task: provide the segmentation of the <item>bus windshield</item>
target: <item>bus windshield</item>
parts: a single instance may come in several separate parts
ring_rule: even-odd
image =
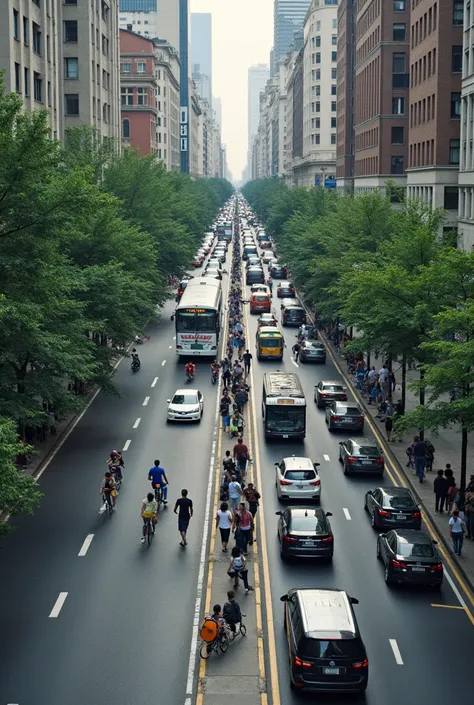
[[[304,432],[305,428],[305,416],[306,408],[303,406],[285,406],[267,406],[266,413],[266,425],[267,429],[273,432]]]
[[[179,332],[197,332],[195,331],[212,333],[216,331],[216,311],[206,311],[202,313],[191,313],[183,310],[177,312],[176,329]]]

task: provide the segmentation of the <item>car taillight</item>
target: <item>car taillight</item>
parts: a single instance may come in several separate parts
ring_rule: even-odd
[[[443,565],[441,562],[435,565],[431,566],[430,567],[430,571],[433,572],[438,572],[443,571]]]
[[[324,350],[321,350],[321,353],[324,355],[328,354],[327,353],[326,349],[322,349]]]
[[[376,461],[376,463],[382,464],[384,463],[384,459],[382,458],[377,458]]]
[[[312,664],[303,660],[296,656],[294,658],[294,665],[298,667],[308,668],[312,668]]]
[[[360,417],[356,420],[359,422],[363,422],[364,418],[365,417]]]
[[[387,511],[382,509],[378,509],[378,512],[379,516],[390,518],[391,515],[390,512]]]
[[[316,480],[316,481],[309,482],[309,485],[314,486],[319,486],[320,484],[320,480]]]
[[[281,479],[280,481],[280,485],[285,486],[291,485],[293,484],[292,481],[289,481]]]
[[[405,562],[396,560],[397,559],[392,559],[392,565],[397,568],[405,568],[407,567]]]
[[[421,512],[415,512],[411,514],[412,518],[420,519],[421,517]]]
[[[326,395],[326,393],[322,392],[318,393],[320,394],[320,397],[325,397]]]
[[[356,463],[357,461],[357,459],[353,457],[349,457],[347,460],[348,463]]]
[[[284,539],[285,542],[290,543],[297,543],[298,539],[289,536],[285,536]]]
[[[335,420],[337,421],[341,420],[341,417],[336,415],[332,417],[334,421]]]
[[[321,540],[321,543],[332,543],[333,541],[333,539],[332,535]]]
[[[366,657],[362,662],[358,662],[353,664],[353,668],[359,669],[360,668],[367,668],[368,666],[368,660]]]

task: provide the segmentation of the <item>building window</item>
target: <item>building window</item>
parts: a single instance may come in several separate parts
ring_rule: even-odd
[[[69,116],[79,116],[79,94],[65,94],[65,114]]]
[[[403,52],[394,52],[392,56],[392,74],[404,74],[406,71],[406,54]]]
[[[391,159],[391,174],[403,174],[404,172],[404,160],[403,156],[392,156]]]
[[[320,118],[318,117],[319,118],[314,118],[315,123],[314,126],[316,129],[320,129]]]
[[[332,51],[331,54],[331,60],[332,62],[336,62],[337,60],[337,51]]]
[[[14,66],[15,74],[15,89],[17,93],[21,92],[21,69],[20,64],[15,62]]]
[[[29,70],[26,66],[24,69],[24,90],[25,96],[29,96],[30,95],[29,76]]]
[[[315,112],[319,113],[320,111],[320,103],[319,101],[315,103]]]
[[[449,147],[449,163],[455,165],[459,165],[460,159],[460,139],[451,139]]]
[[[337,118],[335,117],[331,117],[331,128],[336,128],[337,124]]]
[[[101,5],[101,15],[102,19],[106,24],[108,23],[110,10],[109,6],[102,0]]]
[[[391,131],[391,142],[394,146],[396,144],[399,145],[404,144],[404,127],[394,126],[392,126]]]
[[[333,46],[337,46],[337,35],[332,35],[332,44]]]
[[[121,72],[124,73],[131,73],[131,63],[122,63],[121,66]]]
[[[335,96],[337,93],[337,87],[334,83],[331,87],[331,95]]]
[[[36,54],[41,55],[42,51],[42,34],[39,26],[34,21],[32,24],[33,50]]]
[[[320,64],[321,62],[321,55],[319,52],[315,54],[315,62],[316,64]]]
[[[109,54],[109,42],[108,38],[104,35],[102,35],[102,52],[104,56],[108,56]]]
[[[35,72],[33,73],[34,79],[34,100],[37,102],[41,103],[42,101],[42,80],[40,74],[39,74]]]
[[[47,88],[47,93],[48,105],[50,108],[52,104],[51,95],[51,82],[48,81]]]
[[[452,72],[460,73],[462,70],[463,49],[462,45],[453,45],[452,48]]]
[[[461,111],[461,93],[451,93],[451,118],[459,119]]]
[[[13,35],[16,40],[20,40],[19,31],[19,14],[18,10],[13,9]]]
[[[68,57],[65,60],[65,78],[70,79],[78,79],[78,58]]]
[[[318,34],[315,39],[315,46],[317,47],[321,47],[321,38]]]
[[[132,106],[133,104],[133,88],[129,88],[123,87],[121,89],[121,105],[124,106]]]
[[[454,186],[446,186],[444,193],[444,210],[458,210],[458,187]]]
[[[404,12],[406,9],[406,0],[393,0],[393,8],[394,12]]]
[[[404,115],[405,113],[405,98],[403,97],[393,97],[392,100],[392,114],[395,115]]]
[[[125,118],[122,122],[122,137],[126,139],[130,139],[130,120]]]
[[[332,23],[332,27],[333,29],[337,29],[337,18],[333,18]]]
[[[337,68],[332,68],[331,71],[331,76],[332,80],[336,80],[337,78]]]
[[[337,102],[335,101],[331,101],[331,110],[332,112],[336,112],[337,110]]]
[[[331,134],[331,144],[334,145],[336,144],[336,134],[332,133]]]
[[[453,5],[453,25],[463,25],[463,12],[464,0],[454,0]]]
[[[25,45],[29,45],[29,22],[27,17],[23,16],[23,40]]]
[[[320,134],[315,134],[315,143],[319,145],[320,143]]]
[[[140,87],[138,88],[137,89],[137,104],[140,105],[146,105],[147,101],[146,88]]]
[[[64,4],[67,5],[77,5],[77,0],[63,0]]]
[[[321,25],[321,23],[319,19],[316,23],[316,31],[320,31]]]
[[[146,62],[137,62],[137,72],[140,73],[146,73]]]
[[[77,43],[78,39],[78,28],[77,21],[64,21],[64,42],[69,43]]]
[[[405,41],[406,39],[406,24],[402,23],[394,23],[393,26],[393,41]]]

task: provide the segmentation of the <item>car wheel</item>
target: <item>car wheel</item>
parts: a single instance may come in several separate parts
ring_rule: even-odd
[[[346,463],[343,463],[343,470],[345,475],[348,475],[348,468]]]
[[[322,408],[322,406],[319,400],[316,397],[317,408]]]
[[[335,431],[334,430],[334,429],[331,423],[329,421],[328,423],[328,430],[331,432]]]
[[[371,525],[373,529],[377,529],[377,521],[375,515],[375,511],[372,511],[371,514]]]
[[[391,585],[393,581],[391,576],[390,571],[388,564],[386,564],[385,567],[384,574],[384,578],[385,582],[387,585]]]

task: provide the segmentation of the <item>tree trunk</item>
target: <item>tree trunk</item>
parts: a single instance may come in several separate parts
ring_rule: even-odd
[[[369,349],[367,352],[367,366],[366,368],[367,372],[370,371],[371,357],[371,352]]]
[[[406,403],[406,384],[407,362],[406,356],[404,353],[402,360],[402,369],[401,392],[401,400],[403,411],[405,411]]]
[[[422,406],[426,405],[425,404],[425,390],[422,384],[421,383],[420,389],[419,404]],[[423,367],[421,367],[419,372],[420,376],[420,382],[423,383],[425,374],[424,375],[424,371]],[[420,428],[419,430],[419,434],[420,440],[424,440],[424,428]]]
[[[462,431],[461,458],[460,479],[460,490],[464,491],[466,486],[467,468],[467,459],[468,437],[468,432],[465,426],[463,424]]]

